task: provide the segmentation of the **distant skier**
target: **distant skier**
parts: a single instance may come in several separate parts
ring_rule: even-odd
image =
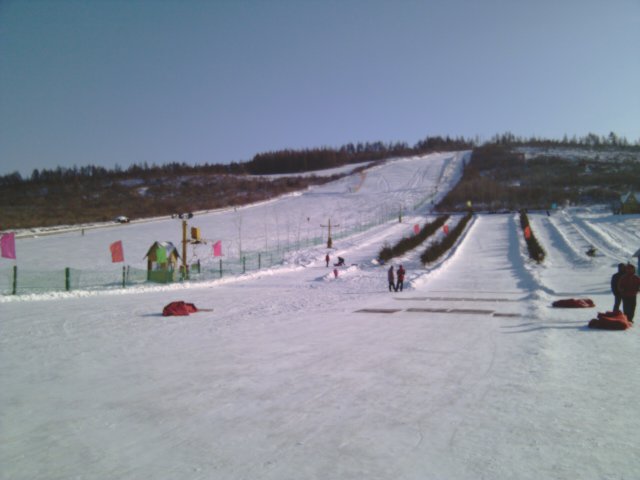
[[[338,256],[338,262],[333,266],[343,266],[345,265],[345,261],[343,257]]]
[[[612,275],[611,280],[611,290],[614,296],[614,303],[613,312],[619,312],[622,298],[618,289],[618,283],[621,277],[625,272],[625,263],[618,263],[618,271]]]
[[[334,274],[334,278],[337,278],[339,273],[338,269],[336,268],[334,268],[333,273]]]
[[[397,282],[395,287],[395,291],[403,291],[403,284],[406,271],[405,270],[402,265],[400,265],[397,270]]]
[[[625,273],[620,278],[618,282],[618,290],[622,298],[623,311],[630,323],[633,323],[636,305],[636,298],[637,294],[640,289],[640,278],[636,274],[635,266],[628,264],[626,266]]]
[[[388,273],[388,283],[389,291],[396,291],[395,283],[395,279],[393,266],[392,264],[389,268]]]
[[[326,267],[329,267],[330,257],[328,253],[327,253],[325,257],[326,265]]]

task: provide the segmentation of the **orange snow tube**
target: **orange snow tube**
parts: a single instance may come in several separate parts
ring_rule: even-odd
[[[605,313],[598,313],[597,318],[590,321],[588,325],[589,328],[612,330],[625,330],[632,326],[623,312],[607,312]]]
[[[590,308],[595,307],[594,303],[591,299],[585,298],[587,299],[564,299],[553,302],[551,306],[558,308]]]

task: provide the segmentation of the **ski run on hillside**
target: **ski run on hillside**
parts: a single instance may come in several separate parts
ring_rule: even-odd
[[[380,249],[414,233],[414,228],[438,217],[431,209],[459,180],[468,151],[397,159],[324,185],[258,205],[213,212],[196,212],[190,221],[209,242],[220,241],[225,261],[247,252],[282,250],[284,260],[273,266],[212,280],[104,289],[48,292],[0,296],[0,479],[43,479],[320,480],[529,479],[634,480],[640,471],[640,382],[635,364],[640,354],[638,327],[618,332],[588,329],[588,320],[614,306],[609,281],[619,262],[637,262],[633,255],[640,247],[640,215],[614,215],[603,207],[563,208],[549,212],[529,212],[530,226],[548,255],[540,265],[529,260],[517,213],[475,215],[453,249],[433,264],[421,265],[420,255],[431,241],[382,266],[376,259]],[[17,235],[17,261],[1,259],[0,274],[9,279],[14,264],[20,269],[119,269],[123,264],[112,264],[108,246],[121,240],[127,265],[146,269],[146,253],[155,240],[181,244],[181,221],[169,217],[120,225],[97,225],[50,235]],[[162,317],[163,306],[178,299],[208,310],[181,317]],[[389,292],[386,270],[403,265],[407,272],[403,292]],[[592,298],[596,308],[556,309],[550,304],[564,298]],[[218,263],[208,242],[188,252],[207,267]],[[327,237],[331,221],[333,248],[310,240]],[[448,222],[453,227],[462,215],[453,214]],[[333,267],[339,256],[345,259],[345,266]],[[584,253],[593,246],[595,257]]]

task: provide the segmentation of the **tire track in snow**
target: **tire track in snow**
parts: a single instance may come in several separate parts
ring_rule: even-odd
[[[603,252],[607,256],[612,258],[619,262],[631,257],[635,250],[623,246],[627,244],[612,228],[607,233],[599,226],[595,225],[587,219],[577,216],[573,216],[572,219],[580,227],[577,227],[586,238],[590,239],[592,243],[598,250]]]
[[[581,253],[575,245],[575,241],[573,241],[568,237],[573,233],[574,237],[576,232],[566,231],[571,229],[565,225],[566,221],[562,223],[562,229],[558,224],[559,222],[553,218],[534,215],[529,218],[533,225],[535,234],[541,238],[541,242],[543,246],[547,251],[548,258],[552,261],[561,257],[563,258],[562,263],[585,266],[589,263],[585,253]],[[581,251],[586,252],[587,247]],[[553,250],[549,249],[553,246]]]

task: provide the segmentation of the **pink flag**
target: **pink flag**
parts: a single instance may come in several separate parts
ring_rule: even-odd
[[[448,235],[449,231],[449,226],[445,224],[443,227],[443,231],[445,235]]]
[[[124,262],[124,257],[123,250],[122,241],[118,241],[116,242],[115,242],[110,245],[110,249],[112,257],[112,263],[120,262]]]
[[[416,235],[420,232],[420,228],[418,224],[415,224],[414,227],[414,234]]]
[[[213,246],[213,253],[214,257],[222,256],[222,247],[221,242],[219,239]]]
[[[15,242],[15,233],[7,233],[0,236],[0,241],[1,257],[11,259],[16,259]]]

